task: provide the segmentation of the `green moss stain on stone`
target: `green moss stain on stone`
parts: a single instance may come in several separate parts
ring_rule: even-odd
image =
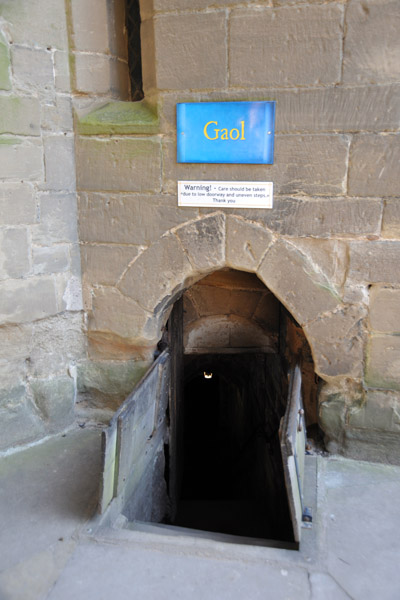
[[[5,90],[11,90],[11,84],[9,75],[10,59],[8,48],[8,46],[3,36],[0,33],[0,89]]]
[[[120,134],[118,135],[141,133],[155,133],[158,131],[159,121],[156,109],[145,101],[139,102],[129,102],[117,101],[109,103],[102,107],[93,111],[84,117],[77,120],[77,126],[78,132],[85,135],[108,134]]]
[[[0,136],[0,145],[17,145],[22,143],[22,140],[18,138],[8,137],[4,137]]]

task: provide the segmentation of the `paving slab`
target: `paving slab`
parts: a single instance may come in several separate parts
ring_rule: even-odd
[[[30,558],[34,555],[45,551],[50,547],[55,547],[71,537],[79,526],[83,524],[93,513],[96,507],[101,453],[99,430],[81,429],[67,431],[65,436],[57,436],[43,443],[0,459],[0,573]]]
[[[269,597],[301,600],[310,598],[310,589],[307,571],[298,567],[284,568],[262,561],[256,563],[203,556],[196,556],[179,552],[172,548],[167,552],[143,548],[139,545],[117,545],[88,541],[80,545],[49,595],[48,600],[69,600],[73,598],[85,598],[85,600],[105,600],[109,598],[124,598],[169,600],[173,599],[196,600],[265,599]]]
[[[377,598],[381,600],[395,600],[400,598],[400,576],[399,572],[400,558],[400,468],[391,466],[341,459],[332,459],[321,462],[319,472],[320,493],[319,504],[319,518],[325,529],[326,566],[329,573],[351,598],[363,600]]]
[[[154,527],[129,530],[123,518],[112,527],[102,525],[101,517],[93,516],[97,500],[101,451],[99,430],[77,428],[20,452],[0,457],[0,600],[83,600],[167,599],[244,600],[261,598],[309,600],[398,600],[400,596],[399,560],[400,554],[400,467],[362,462],[336,457],[315,456],[308,460],[308,479],[305,502],[313,507],[313,527],[304,531],[300,551],[231,543],[196,535],[180,536],[165,528],[162,534]]]

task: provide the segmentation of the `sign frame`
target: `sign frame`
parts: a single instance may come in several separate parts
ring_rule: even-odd
[[[257,181],[188,181],[178,181],[178,206],[185,207],[226,208],[237,209],[242,208],[269,209],[273,208],[273,182]]]
[[[235,102],[206,102],[180,103],[176,104],[177,120],[177,163],[247,164],[273,164],[275,121],[275,101],[237,101]]]

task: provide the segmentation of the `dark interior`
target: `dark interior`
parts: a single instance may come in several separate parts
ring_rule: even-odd
[[[191,528],[249,537],[293,542],[293,534],[289,514],[278,435],[279,423],[285,409],[286,399],[285,381],[278,356],[259,353],[241,354],[217,354],[187,355],[184,359],[183,428],[183,454],[181,484],[174,524]]]

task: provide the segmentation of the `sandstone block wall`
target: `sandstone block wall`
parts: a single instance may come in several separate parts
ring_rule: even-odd
[[[319,418],[331,450],[392,462],[399,455],[400,407],[397,299],[399,293],[400,195],[398,180],[400,96],[400,4],[393,0],[306,1],[302,0],[140,0],[144,101],[130,104],[123,0],[58,0],[51,3],[16,1],[2,4],[0,47],[0,176],[4,181],[0,198],[1,293],[2,336],[11,342],[2,362],[5,418],[16,424],[5,446],[33,439],[70,420],[74,399],[85,399],[91,407],[117,406],[149,363],[174,300],[201,277],[224,267],[254,272],[302,326],[312,351],[316,372],[324,382],[319,395]],[[176,163],[176,102],[271,99],[277,102],[274,165],[225,165]],[[177,207],[177,179],[274,181],[274,207],[270,210],[220,210]],[[77,220],[82,258],[83,305],[88,334],[82,332]],[[53,380],[58,398],[64,393],[67,402],[50,401]],[[88,339],[88,357],[83,353]]]
[[[236,0],[141,0],[145,100],[141,105],[158,114],[158,128],[147,128],[138,110],[132,108],[126,136],[118,126],[123,103],[110,105],[114,119],[97,118],[95,108],[104,88],[88,91],[86,101],[75,101],[78,117],[77,152],[79,156],[78,184],[85,306],[89,316],[90,353],[94,360],[149,358],[174,299],[195,280],[219,268],[228,267],[255,272],[302,326],[312,349],[316,372],[325,382],[319,397],[319,417],[331,449],[391,461],[398,446],[400,400],[396,325],[400,236],[398,168],[400,100],[399,62],[400,44],[396,31],[400,20],[400,4],[389,0],[356,0],[307,3],[301,0],[244,3]],[[272,166],[248,165],[177,164],[176,159],[175,107],[177,102],[247,100],[276,99],[275,161]],[[263,180],[275,182],[273,210],[224,210],[213,216],[213,209],[177,208],[177,179],[210,180]],[[101,269],[105,259],[112,268]]]
[[[63,0],[26,2],[18,0],[14,2],[1,2],[0,10],[0,330],[0,450],[34,441],[48,434],[70,425],[74,418],[74,408],[77,392],[76,362],[83,356],[84,347],[80,257],[78,242],[76,188],[72,103],[70,94],[69,53],[65,7]]]

